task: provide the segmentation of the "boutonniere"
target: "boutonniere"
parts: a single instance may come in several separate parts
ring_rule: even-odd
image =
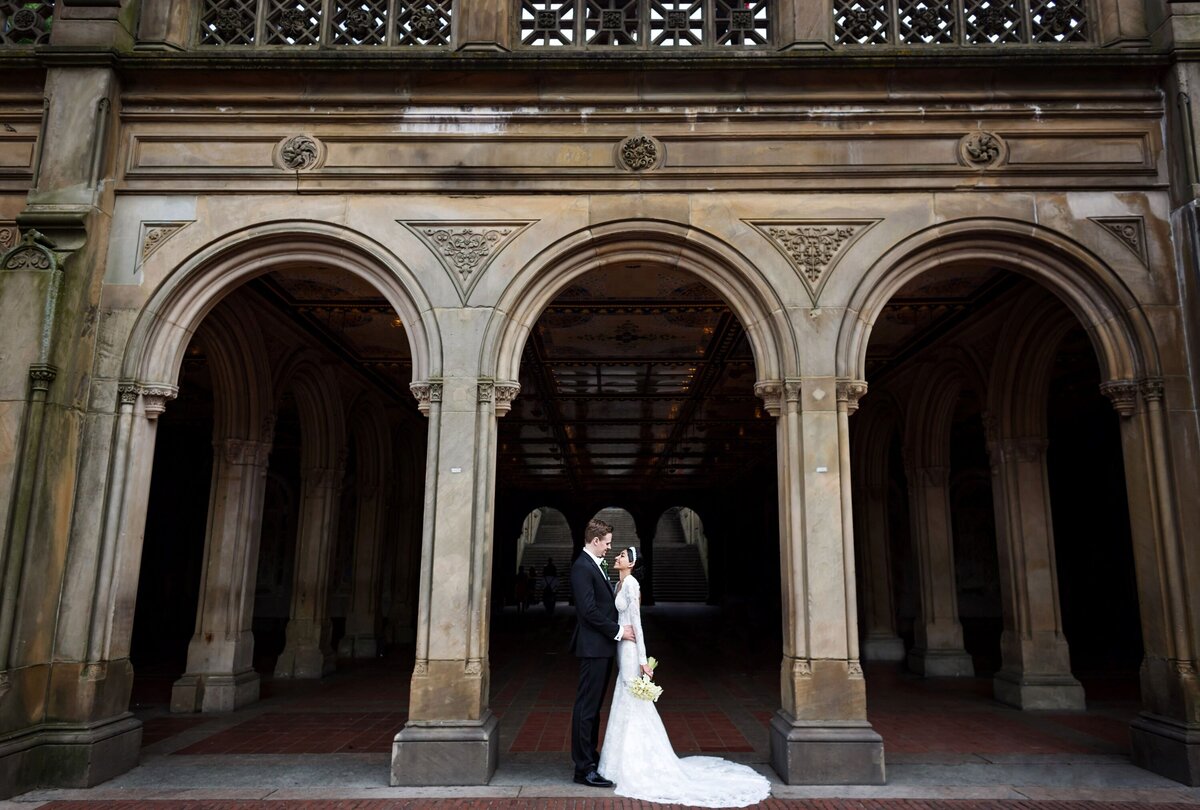
[[[609,568],[607,559],[603,559],[600,561],[600,565],[605,576],[607,578],[609,574]]]

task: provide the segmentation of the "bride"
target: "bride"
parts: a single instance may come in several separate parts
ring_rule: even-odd
[[[617,555],[614,566],[620,577],[615,599],[620,625],[633,625],[636,640],[618,642],[618,675],[598,770],[601,775],[615,782],[617,795],[654,802],[709,807],[743,807],[767,799],[770,792],[768,780],[750,767],[714,757],[677,758],[653,702],[635,697],[629,690],[631,682],[643,674],[651,675],[640,618],[640,583],[631,574],[639,559],[638,549],[631,547]]]

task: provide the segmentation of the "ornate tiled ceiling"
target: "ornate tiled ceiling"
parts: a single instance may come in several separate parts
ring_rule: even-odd
[[[500,425],[499,460],[502,486],[517,488],[561,488],[592,492],[643,487],[706,488],[757,463],[772,463],[774,426],[753,394],[755,372],[752,354],[739,323],[724,302],[697,278],[676,269],[647,263],[612,267],[583,276],[557,298],[541,316],[525,348],[521,371],[522,394]]]

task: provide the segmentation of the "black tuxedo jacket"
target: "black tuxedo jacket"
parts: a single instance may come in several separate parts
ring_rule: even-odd
[[[581,551],[572,565],[570,576],[577,620],[569,648],[579,657],[592,658],[613,658],[616,652],[616,637],[620,628],[612,588],[604,574],[586,551]]]

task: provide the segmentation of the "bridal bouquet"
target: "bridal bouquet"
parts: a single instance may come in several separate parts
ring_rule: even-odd
[[[649,675],[644,674],[633,680],[630,686],[630,692],[636,697],[643,700],[650,700],[656,702],[663,692],[663,688],[655,683]],[[659,662],[653,657],[648,657],[648,665],[653,673]]]

